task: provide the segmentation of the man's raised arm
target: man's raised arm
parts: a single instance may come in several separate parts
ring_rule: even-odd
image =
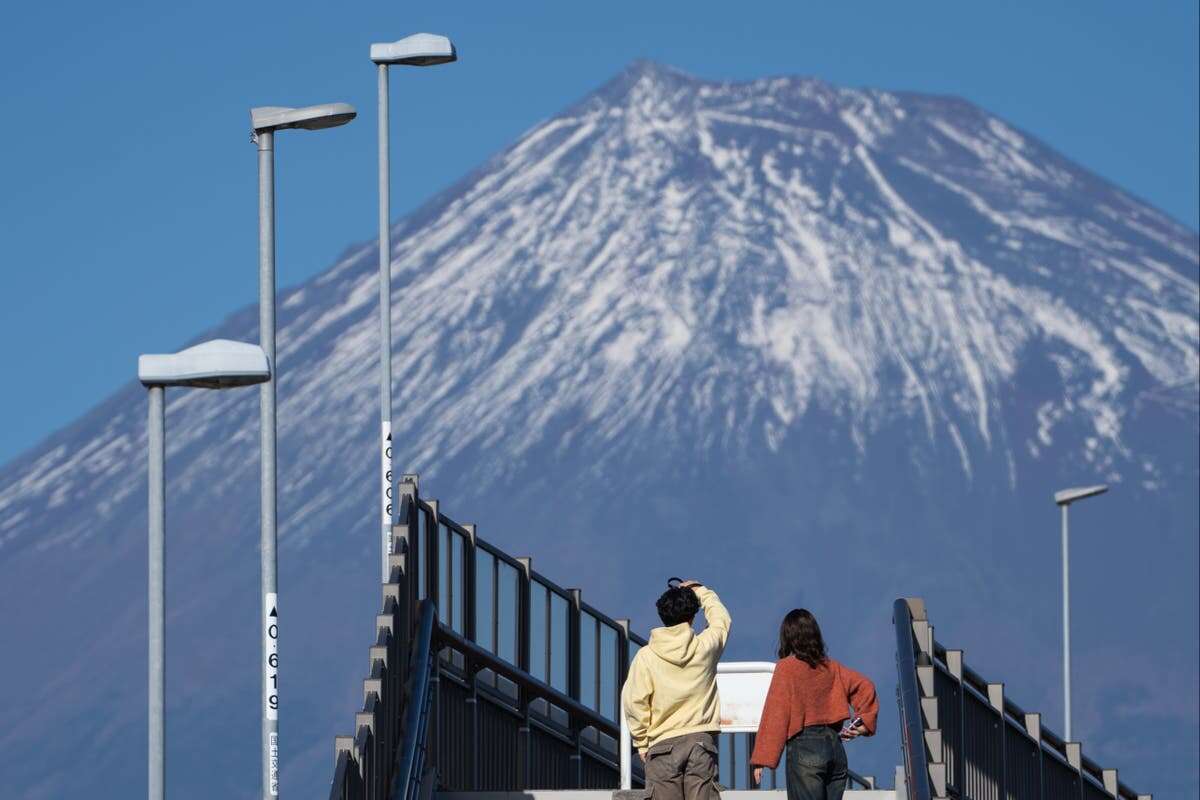
[[[723,649],[726,643],[731,626],[731,616],[714,591],[709,588],[691,581],[691,586],[699,601],[706,620],[707,626],[697,637],[707,646]]]

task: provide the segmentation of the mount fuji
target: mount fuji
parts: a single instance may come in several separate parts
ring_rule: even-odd
[[[639,61],[393,226],[394,433],[397,470],[420,473],[422,493],[513,555],[533,555],[539,570],[645,633],[667,575],[695,575],[719,591],[735,617],[728,658],[768,660],[778,619],[795,604],[816,612],[834,655],[875,678],[884,701],[879,736],[851,747],[851,768],[887,777],[899,761],[890,603],[896,596],[924,596],[941,642],[965,649],[967,663],[1060,731],[1059,539],[1053,490],[1103,480],[1114,491],[1071,512],[1076,726],[1085,752],[1143,793],[1195,797],[1198,705],[1200,246],[1196,233],[966,100],[915,93],[844,88],[806,77],[718,83]],[[145,780],[145,395],[133,383],[0,470],[0,796],[30,798],[138,796]],[[351,729],[379,597],[376,486],[378,420],[376,248],[357,244],[323,274],[278,294],[279,498],[283,791],[290,797],[323,797],[332,768],[332,736]],[[168,775],[176,798],[254,797],[258,795],[258,446],[256,393],[168,391]],[[199,336],[256,341],[257,309],[245,308]]]

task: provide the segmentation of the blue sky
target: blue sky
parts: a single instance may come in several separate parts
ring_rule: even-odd
[[[738,3],[693,2],[340,4],[295,1],[288,3],[27,3],[9,9],[0,35],[1,95],[6,123],[0,131],[0,331],[9,390],[0,395],[0,462],[7,461],[72,419],[134,375],[137,353],[171,350],[256,297],[256,157],[247,135],[248,107],[348,100],[364,114],[350,127],[320,134],[289,133],[277,146],[279,285],[295,284],[328,266],[347,245],[373,237],[376,228],[374,78],[366,46],[419,30],[450,33],[463,59],[451,67],[393,74],[393,209],[397,217],[453,181],[537,122],[591,91],[635,58],[648,57],[711,78],[750,78],[772,74],[807,74],[841,84],[961,95],[1043,139],[1069,156],[1196,229],[1200,215],[1198,139],[1198,15],[1196,2],[921,3]]]

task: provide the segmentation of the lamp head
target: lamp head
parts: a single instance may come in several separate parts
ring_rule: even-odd
[[[199,388],[222,389],[263,383],[270,379],[271,373],[266,354],[260,346],[239,342],[218,339],[206,342],[173,354],[140,355],[138,361],[138,378],[146,386],[179,386]]]
[[[356,117],[356,111],[351,105],[344,103],[330,103],[299,108],[269,106],[252,108],[251,113],[252,131],[254,135],[270,131],[294,128],[310,130],[329,128],[344,125]]]
[[[375,43],[370,46],[370,56],[372,61],[378,64],[420,66],[429,66],[453,62],[457,60],[456,48],[446,36],[426,33],[414,34],[392,43]]]
[[[1054,497],[1055,503],[1061,506],[1069,505],[1070,503],[1107,492],[1109,487],[1106,485],[1093,485],[1095,486],[1071,488],[1063,490],[1055,493]]]

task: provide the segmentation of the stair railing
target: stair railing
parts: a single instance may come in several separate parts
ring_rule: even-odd
[[[403,707],[405,666],[409,661],[410,613],[414,603],[407,574],[407,554],[402,541],[396,553],[391,556],[389,581],[382,586],[382,608],[375,618],[376,639],[369,652],[370,673],[363,683],[363,707],[355,716],[353,735],[335,737],[335,769],[329,796],[330,800],[361,800],[384,797],[393,780]],[[415,496],[409,484],[401,484],[397,531],[403,532],[415,513]]]
[[[899,599],[895,601],[893,619],[896,635],[896,661],[898,678],[897,693],[901,734],[901,749],[903,754],[907,796],[908,800],[932,800],[933,796],[929,764],[929,754],[925,739],[926,724],[923,718],[922,697],[917,677],[919,667],[918,652],[913,633],[913,615],[907,600]]]
[[[947,650],[934,639],[923,601],[914,597],[895,601],[894,618],[897,639],[898,699],[900,703],[906,780],[910,800],[945,797],[967,800],[1150,800],[1151,795],[1139,794],[1118,780],[1117,769],[1105,769],[1083,754],[1081,742],[1067,742],[1041,724],[1041,714],[1027,712],[1006,696],[1003,683],[988,682],[964,663],[962,650]]]
[[[451,520],[436,501],[419,496],[417,476],[405,475],[396,483],[397,513],[388,581],[383,587],[384,609],[376,618],[377,641],[371,649],[371,676],[364,684],[364,709],[355,716],[355,735],[336,738],[332,800],[420,800],[435,788],[457,791],[488,789],[594,789],[618,787],[621,757],[619,696],[631,659],[647,641],[633,632],[627,619],[613,619],[583,601],[581,590],[563,587],[533,569],[531,558],[514,558],[476,535],[476,526]],[[748,754],[753,746],[753,732],[721,734],[722,778],[732,788],[751,788]],[[627,763],[626,785],[641,785],[641,765]],[[852,784],[874,784],[872,779],[851,775]]]
[[[412,650],[404,709],[404,719],[398,751],[395,778],[388,796],[392,800],[416,800],[420,797],[424,782],[429,779],[426,769],[428,725],[433,674],[436,668],[433,644],[436,621],[436,608],[430,600],[423,600],[420,605],[418,623],[412,644]]]

